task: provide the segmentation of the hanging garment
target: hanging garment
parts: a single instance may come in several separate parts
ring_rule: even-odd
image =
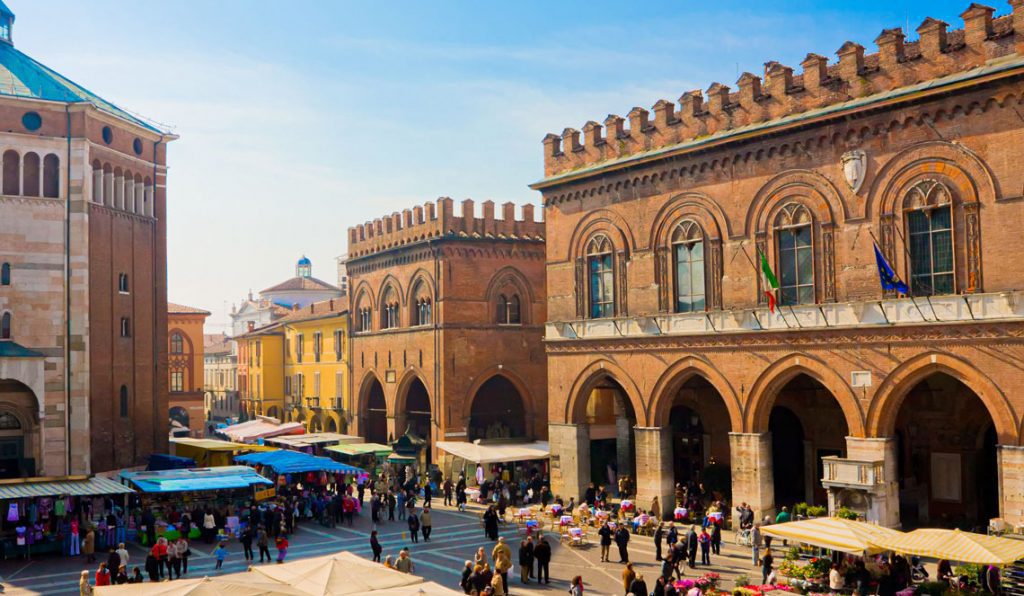
[[[13,502],[9,504],[6,520],[9,522],[17,522],[20,518],[20,514],[18,504],[17,502]]]

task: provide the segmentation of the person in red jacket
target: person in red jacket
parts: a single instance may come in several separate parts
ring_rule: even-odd
[[[111,576],[110,572],[107,568],[106,563],[100,563],[97,571],[95,575],[95,586],[107,586],[111,585]]]
[[[278,551],[277,563],[283,563],[285,559],[289,545],[287,538],[283,536],[279,536],[275,541],[275,545]]]
[[[165,567],[166,565],[168,577],[170,577],[171,572],[169,559],[168,558],[168,544],[166,538],[160,537],[153,546],[150,554],[154,557],[160,580],[163,580]]]

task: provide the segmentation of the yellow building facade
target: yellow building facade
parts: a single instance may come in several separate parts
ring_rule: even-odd
[[[315,303],[294,312],[272,324],[237,337],[239,357],[238,371],[243,417],[250,418],[256,415],[270,416],[280,420],[302,422],[309,432],[346,432],[351,417],[348,312],[342,300],[335,299]]]

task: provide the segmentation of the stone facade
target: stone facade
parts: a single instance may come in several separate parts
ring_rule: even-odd
[[[493,201],[485,201],[479,217],[471,200],[462,201],[462,216],[454,215],[452,199],[442,199],[349,229],[347,265],[352,326],[352,357],[355,431],[370,441],[385,443],[409,431],[430,443],[425,459],[440,462],[436,441],[463,441],[478,438],[547,438],[545,359],[541,342],[545,310],[544,275],[544,223],[534,220],[533,205],[522,206],[522,220],[516,220],[514,203],[503,204],[501,219],[495,217]]]
[[[0,312],[10,314],[10,336],[0,351],[0,398],[20,427],[16,433],[7,422],[2,440],[23,441],[23,461],[17,474],[53,475],[90,473],[143,464],[150,453],[166,451],[166,143],[176,138],[43,70],[13,47],[10,36],[13,14],[0,12],[6,26],[0,32],[0,68],[13,85],[21,85],[19,77],[42,77],[32,88],[19,88],[0,99],[0,175],[0,263],[10,264],[10,284],[0,287]]]
[[[205,398],[206,419],[208,425],[226,421],[229,417],[237,420],[240,414],[240,405],[237,384],[237,349],[234,342],[225,334],[211,334],[205,336],[204,350]]]
[[[588,481],[604,481],[602,462],[636,478],[642,507],[656,495],[668,512],[675,482],[703,480],[738,504],[744,500],[762,514],[799,501],[851,507],[884,524],[1024,519],[1024,486],[1015,471],[1024,411],[1024,311],[1015,254],[1019,227],[1024,223],[1024,172],[1015,163],[1024,128],[1016,113],[1024,95],[1024,3],[1013,1],[1013,14],[993,19],[991,9],[974,4],[964,14],[964,31],[928,18],[918,29],[920,40],[906,43],[898,29],[882,31],[877,55],[850,41],[840,47],[838,65],[811,53],[800,76],[778,63],[768,62],[764,79],[744,73],[737,94],[720,84],[681,96],[679,106],[659,100],[652,121],[641,107],[629,112],[629,129],[618,116],[582,127],[544,138],[545,178],[532,186],[543,193],[546,207],[548,389],[554,488],[565,496],[580,493]],[[913,281],[913,299],[880,289],[874,239],[900,279]],[[604,400],[624,414],[628,428],[595,414]],[[773,292],[761,272],[761,254],[784,286]],[[615,451],[606,451],[594,436],[615,438]],[[922,252],[922,237],[938,252]],[[769,294],[783,304],[769,310]]]

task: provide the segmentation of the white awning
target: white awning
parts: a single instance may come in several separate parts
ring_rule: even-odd
[[[457,457],[476,463],[491,463],[546,459],[551,456],[548,442],[541,441],[529,443],[513,444],[481,444],[465,442],[459,442],[437,441],[437,448]]]

